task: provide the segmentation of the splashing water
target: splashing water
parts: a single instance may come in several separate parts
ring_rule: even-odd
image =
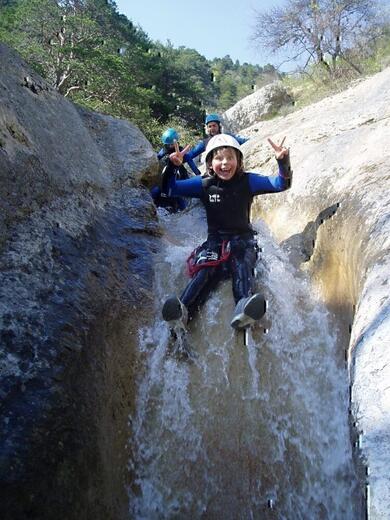
[[[312,294],[304,276],[295,272],[264,226],[257,223],[259,241],[263,250],[258,264],[258,283],[268,302],[266,317],[248,333],[234,331],[229,325],[234,306],[230,281],[222,282],[189,327],[188,341],[194,356],[192,362],[181,361],[167,353],[170,336],[167,324],[160,319],[162,302],[171,293],[179,294],[185,285],[184,262],[191,250],[205,238],[204,216],[200,207],[194,207],[186,214],[160,216],[166,228],[167,247],[156,264],[155,324],[140,334],[140,353],[145,367],[138,383],[137,411],[130,421],[132,432],[131,444],[133,457],[130,463],[134,476],[134,484],[129,492],[131,518],[144,519],[186,518],[235,519],[359,519],[362,515],[356,496],[357,484],[353,468],[348,421],[348,382],[345,367],[340,365],[335,336],[327,312]]]

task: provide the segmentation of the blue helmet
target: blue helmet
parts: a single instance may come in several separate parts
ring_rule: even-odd
[[[221,121],[218,115],[216,114],[210,114],[206,116],[205,123],[206,125],[211,122],[214,122],[221,123]]]
[[[179,141],[179,135],[177,131],[173,128],[168,128],[162,135],[161,139],[163,144],[166,145],[170,145],[174,143],[174,141]]]

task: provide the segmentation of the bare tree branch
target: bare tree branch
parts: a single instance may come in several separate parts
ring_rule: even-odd
[[[354,60],[350,51],[355,47],[358,38],[367,40],[374,33],[379,34],[377,28],[381,26],[379,5],[377,0],[286,0],[284,7],[274,7],[267,11],[255,11],[255,24],[252,39],[256,44],[274,54],[282,51],[287,52],[292,49],[295,57],[286,61],[294,61],[298,57],[306,56],[305,68],[312,63],[321,65],[330,75],[334,73],[340,59],[346,63],[356,72],[360,73],[360,67]]]

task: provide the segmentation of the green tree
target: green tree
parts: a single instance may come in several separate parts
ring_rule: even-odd
[[[169,42],[165,46],[159,43],[154,50],[156,61],[153,71],[153,87],[157,97],[151,107],[153,115],[163,122],[173,118],[184,121],[195,129],[202,125],[202,112],[203,100],[211,97],[213,88],[210,76],[210,68],[207,60],[194,50],[183,47],[175,48]]]
[[[189,129],[190,135],[201,132],[205,110],[225,110],[242,97],[250,93],[263,76],[262,67],[235,62],[228,56],[210,62],[195,50],[184,47],[175,48],[169,41],[166,45],[151,41],[144,31],[118,12],[115,2],[111,0],[0,0],[0,39],[13,47],[60,93],[81,105],[95,110],[129,119],[139,125],[150,140],[157,143],[162,129],[173,124]]]
[[[235,82],[231,78],[227,77],[220,85],[220,94],[219,101],[218,106],[219,104],[219,110],[223,111],[234,105],[237,100],[237,86]]]
[[[145,33],[134,28],[131,23],[116,13],[114,3],[103,0],[73,1],[37,0],[20,0],[13,5],[2,10],[4,15],[0,24],[0,37],[19,51],[32,66],[62,94],[87,107],[120,116],[128,117],[137,122],[150,116],[150,104],[154,94],[145,86],[150,59],[148,51],[151,44]],[[123,56],[118,52],[122,44],[127,51]]]
[[[233,62],[229,55],[222,58],[215,58],[211,63],[212,73],[214,82],[216,102],[209,107],[222,112],[244,97],[252,93],[256,87],[263,86],[281,77],[274,67],[270,65],[263,67],[246,63],[241,65],[239,61]]]

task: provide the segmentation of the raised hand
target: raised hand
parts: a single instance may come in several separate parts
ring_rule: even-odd
[[[181,151],[180,151],[178,143],[175,139],[174,142],[175,152],[171,153],[169,156],[170,161],[176,166],[181,166],[183,162],[184,155],[191,149],[190,145],[188,145]]]
[[[285,136],[280,143],[279,145],[275,143],[269,138],[268,137],[268,141],[274,150],[275,152],[275,158],[278,160],[282,159],[288,155],[289,153],[289,149],[283,146],[283,145],[286,138]]]

